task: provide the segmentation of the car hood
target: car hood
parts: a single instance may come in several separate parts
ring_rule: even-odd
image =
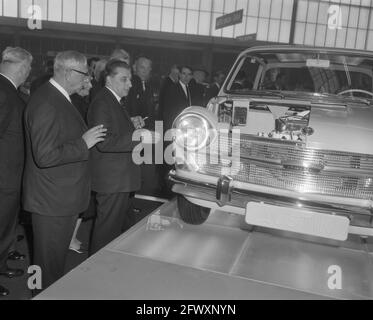
[[[311,109],[311,116],[309,126],[314,129],[314,135],[307,137],[307,147],[314,148],[366,154],[373,154],[373,106],[362,105],[346,106],[323,106],[313,106]]]

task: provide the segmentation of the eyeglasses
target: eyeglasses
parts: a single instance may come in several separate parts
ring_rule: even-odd
[[[91,76],[89,72],[83,72],[75,69],[71,69],[71,70],[83,75],[86,77],[90,77]]]

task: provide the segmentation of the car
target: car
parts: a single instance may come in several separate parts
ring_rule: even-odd
[[[342,49],[279,45],[248,48],[239,55],[218,95],[209,102],[207,108],[193,107],[184,110],[174,121],[174,150],[175,166],[168,176],[176,193],[180,216],[184,222],[196,225],[203,224],[214,209],[244,215],[246,224],[345,242],[350,233],[365,237],[373,236],[373,52]]]

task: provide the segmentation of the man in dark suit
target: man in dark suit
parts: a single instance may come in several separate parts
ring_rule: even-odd
[[[193,99],[192,93],[189,87],[189,84],[192,78],[193,74],[192,68],[185,66],[181,68],[180,79],[178,83],[171,87],[169,89],[165,96],[163,107],[161,111],[162,118],[164,122],[164,131],[171,129],[173,122],[180,113],[186,108],[191,107]]]
[[[152,61],[146,57],[141,56],[135,61],[134,68],[134,74],[131,81],[132,85],[126,100],[126,106],[131,117],[140,116],[143,118],[148,118],[145,122],[145,129],[154,130],[155,126],[155,122],[157,119],[156,107],[154,97],[154,91],[149,81],[150,79],[152,68]]]
[[[123,225],[128,223],[129,194],[140,189],[141,181],[140,167],[134,164],[132,156],[133,151],[138,142],[131,141],[133,134],[136,129],[127,110],[121,102],[123,98],[127,96],[131,87],[131,71],[129,65],[122,61],[112,60],[107,63],[105,73],[106,85],[98,94],[90,106],[88,113],[88,123],[92,126],[102,123],[108,130],[106,140],[95,147],[91,153],[92,189],[96,192],[97,214],[92,235],[90,253],[94,254],[121,234]],[[144,126],[143,122],[140,126]]]
[[[95,144],[104,140],[105,130],[102,125],[87,131],[87,127],[83,119],[71,102],[70,96],[80,90],[84,81],[89,81],[89,76],[86,58],[82,54],[72,51],[58,53],[55,61],[53,78],[37,90],[30,100],[25,112],[26,154],[26,162],[23,187],[24,209],[32,214],[32,221],[34,237],[34,263],[42,268],[42,284],[45,289],[64,275],[65,260],[78,216],[87,209],[90,195],[90,180],[88,164],[89,151]]]
[[[20,209],[21,184],[24,164],[24,145],[23,122],[23,114],[25,105],[17,90],[21,84],[25,82],[31,70],[32,57],[30,53],[20,48],[6,48],[2,55],[2,61],[0,65],[0,203],[1,207],[0,212],[0,275],[11,278],[23,275],[23,270],[9,268],[7,264],[7,260],[9,256],[9,251],[15,239],[18,214]],[[8,295],[9,291],[0,285],[0,297]]]
[[[223,84],[225,80],[226,75],[225,74],[223,71],[218,71],[214,73],[213,78],[214,81],[210,86],[207,91],[206,98],[207,104],[212,98],[217,97]]]
[[[155,102],[155,92],[149,80],[150,80],[152,69],[152,61],[148,58],[144,56],[141,56],[136,59],[134,66],[134,74],[132,78],[132,85],[125,103],[128,108],[129,112],[132,117],[139,116],[146,118],[145,123],[145,129],[153,131],[155,130],[155,122],[159,119],[156,100]],[[140,193],[144,195],[155,196],[159,196],[161,192],[159,181],[159,176],[158,167],[155,163],[155,156],[156,148],[163,147],[158,145],[152,145],[152,153],[147,158],[147,163],[143,164],[141,168],[142,176],[142,185]],[[134,208],[135,212],[140,209]]]
[[[165,98],[169,91],[171,87],[172,87],[179,82],[180,76],[180,69],[177,65],[173,65],[171,68],[170,73],[163,81],[161,85],[159,96],[159,110],[163,110],[163,109]]]
[[[207,71],[204,70],[204,68],[196,68],[198,69],[194,69],[193,76],[192,80],[191,80],[189,85],[190,87],[192,98],[192,105],[194,106],[205,107],[205,106],[207,102],[205,102],[206,98],[206,94],[207,86],[208,86],[205,82],[208,75]]]

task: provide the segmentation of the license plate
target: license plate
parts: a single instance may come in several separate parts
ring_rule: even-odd
[[[348,218],[344,217],[325,214],[315,212],[305,211],[297,209],[280,207],[259,203],[248,202],[246,210],[246,223],[253,225],[274,229],[298,233],[319,237],[341,241],[346,241],[348,237],[348,233],[350,222]]]

